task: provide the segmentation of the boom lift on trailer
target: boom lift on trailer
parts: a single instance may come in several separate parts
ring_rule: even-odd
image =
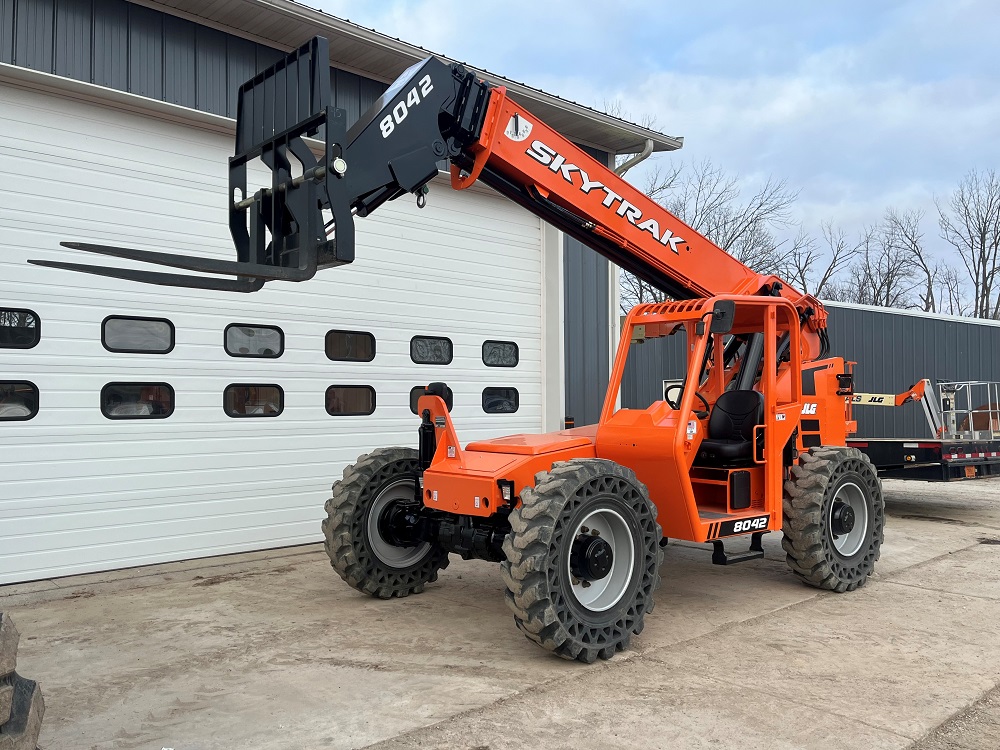
[[[232,278],[225,279],[45,261],[43,265],[157,284],[249,292],[273,280],[304,281],[321,269],[354,261],[354,215],[365,217],[387,201],[415,193],[419,205],[442,160],[450,163],[452,187],[463,190],[479,180],[668,294],[676,301],[638,306],[627,315],[599,424],[542,435],[519,435],[462,445],[449,412],[453,393],[444,383],[431,383],[419,399],[418,448],[381,448],[359,458],[334,485],[322,528],[333,567],[352,587],[383,599],[419,592],[448,564],[448,553],[499,562],[516,624],[527,637],[566,659],[609,658],[641,631],[660,579],[661,547],[668,537],[714,544],[713,562],[724,564],[763,556],[762,535],[781,529],[789,568],[808,585],[843,593],[864,584],[880,554],[884,519],[881,484],[869,459],[845,443],[856,424],[851,417],[851,364],[827,354],[826,313],[821,303],[772,276],[758,274],[701,236],[507,96],[505,88],[483,82],[465,68],[430,57],[408,69],[349,130],[343,112],[330,106],[327,40],[317,38],[240,87],[235,156],[230,161],[230,225],[238,260],[231,262],[121,248],[63,243],[79,250]],[[686,378],[646,410],[614,408],[631,343],[664,336],[686,339]],[[247,163],[258,156],[272,171],[272,186],[247,195]],[[750,537],[749,549],[735,555],[725,547],[735,537]],[[318,158],[304,138],[320,140]]]

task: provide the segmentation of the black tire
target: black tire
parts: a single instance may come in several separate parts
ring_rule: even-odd
[[[783,546],[790,569],[808,585],[840,593],[853,590],[865,584],[879,558],[884,535],[884,502],[881,485],[875,468],[867,457],[856,449],[843,447],[819,447],[800,454],[799,465],[791,467],[791,475],[785,486],[783,505]],[[845,532],[842,519],[844,504],[852,507],[853,523],[849,532]],[[865,518],[861,518],[861,508],[865,510]]]
[[[611,461],[595,459],[577,459],[555,464],[550,471],[537,473],[535,487],[523,490],[520,504],[510,515],[511,532],[502,544],[507,560],[500,565],[507,590],[505,595],[517,626],[529,639],[562,658],[590,663],[598,658],[607,659],[628,647],[632,635],[642,632],[645,614],[654,610],[653,593],[658,586],[662,531],[656,520],[656,507],[650,502],[647,489],[630,470]],[[619,544],[610,573],[590,585],[600,585],[606,580],[603,603],[599,598],[586,605],[579,597],[586,593],[583,582],[569,573],[570,556],[580,525],[592,518],[612,521],[605,534],[628,544]],[[632,556],[622,555],[620,548],[631,548]]]
[[[322,524],[326,550],[333,567],[351,587],[378,598],[402,597],[422,592],[427,584],[436,580],[438,571],[448,566],[448,553],[438,545],[426,543],[414,548],[394,547],[378,534],[378,518],[372,518],[374,510],[381,515],[394,501],[389,496],[404,495],[411,486],[418,467],[417,451],[409,448],[383,448],[361,456],[356,463],[345,468],[343,479],[334,484],[332,496],[324,506],[328,515]]]

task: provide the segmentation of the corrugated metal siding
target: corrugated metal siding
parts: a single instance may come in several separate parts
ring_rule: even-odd
[[[930,378],[932,382],[954,380],[1000,380],[1000,326],[969,321],[842,307],[828,302],[832,353],[857,362],[855,388],[863,392],[901,392],[923,377]],[[859,424],[859,435],[869,437],[930,437],[920,405],[907,405],[900,408],[855,408],[855,415]]]
[[[878,310],[839,306],[835,303],[826,303],[829,314],[829,327],[832,355],[858,362],[855,371],[855,388],[862,392],[900,393],[925,376],[933,381],[962,380],[1000,380],[1000,326],[977,322]],[[645,408],[661,396],[662,380],[683,363],[683,341],[659,338],[634,347],[623,381],[622,405],[631,408]],[[921,407],[915,403],[898,408],[860,407],[853,410],[859,425],[858,437],[930,437]]]
[[[605,258],[576,240],[564,236],[564,323],[565,415],[574,419],[576,426],[596,423],[599,419],[610,375],[610,323],[611,317],[610,280],[611,266]],[[580,145],[583,150],[606,165],[613,165],[608,153],[591,147]]]
[[[196,77],[195,81],[196,95],[196,108],[221,115],[227,115],[226,80],[226,36],[223,32],[198,25],[196,29]]]
[[[133,5],[129,7],[128,21],[129,75],[129,92],[148,97],[163,100],[163,14],[148,8]]]
[[[666,379],[677,379],[683,377],[686,366],[685,353],[685,335],[676,335],[666,338],[648,339],[643,344],[632,344],[623,379],[621,401],[623,408],[648,408],[654,401],[663,399],[662,382]]]
[[[87,81],[92,79],[92,6],[90,2],[80,2],[76,0],[57,0],[56,6],[55,35],[55,56],[54,73],[61,76]]]
[[[566,415],[573,417],[577,426],[596,423],[599,418],[605,392],[609,379],[609,343],[608,315],[610,307],[609,292],[609,264],[604,258],[574,239],[566,237],[564,241],[564,290],[565,370],[565,387]]]
[[[14,20],[15,0],[0,0],[0,61],[11,63],[13,56]]]
[[[13,63],[19,66],[51,73],[53,67],[54,7],[53,0],[34,0],[30,2],[18,2],[15,11],[15,23],[14,56]]]
[[[361,77],[356,74],[335,69],[331,83],[334,91],[334,106],[344,109],[347,113],[347,123],[354,123],[367,108],[362,109],[360,105],[361,97]]]
[[[253,42],[234,36],[227,36],[226,43],[227,75],[227,112],[230,117],[236,117],[238,88],[241,84],[253,77],[258,70],[256,51],[258,45]]]
[[[236,87],[283,56],[282,51],[143,6],[119,0],[0,0],[0,61],[235,118]],[[384,83],[332,68],[333,103],[347,111],[350,126],[387,88]]]
[[[94,46],[93,53],[93,76],[91,82],[95,84],[124,91],[128,91],[128,11],[129,5],[122,0],[94,0],[92,17]],[[22,6],[30,4],[36,0],[18,0],[18,13]],[[83,79],[81,70],[80,74],[71,77]]]
[[[188,82],[197,80],[196,67],[196,25],[186,20],[166,15],[163,19],[164,92],[163,99],[167,102],[191,108],[197,108],[196,86],[191,86]]]

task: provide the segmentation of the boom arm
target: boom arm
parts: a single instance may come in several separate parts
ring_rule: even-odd
[[[344,128],[345,112],[329,106],[329,58],[326,40],[318,37],[239,88],[236,151],[230,162],[230,228],[238,254],[235,262],[99,245],[61,243],[73,249],[211,274],[232,275],[234,280],[47,261],[29,261],[37,264],[157,284],[250,292],[271,280],[304,281],[321,269],[354,261],[354,215],[366,216],[385,202],[415,192],[420,203],[424,186],[436,175],[441,161],[450,161],[453,187],[462,190],[479,180],[677,300],[723,294],[785,296],[798,308],[803,325],[804,359],[817,359],[824,348],[826,313],[817,299],[792,289],[776,277],[758,274],[698,233],[509,98],[504,87],[492,87],[461,66],[430,57],[407,70],[349,131]],[[272,172],[272,186],[248,197],[246,164],[257,156]],[[301,164],[301,174],[293,178],[292,159]]]

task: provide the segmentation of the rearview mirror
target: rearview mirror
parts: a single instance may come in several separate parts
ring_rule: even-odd
[[[736,306],[734,301],[730,300],[717,300],[713,308],[710,329],[711,334],[725,334],[730,332],[733,326]]]

